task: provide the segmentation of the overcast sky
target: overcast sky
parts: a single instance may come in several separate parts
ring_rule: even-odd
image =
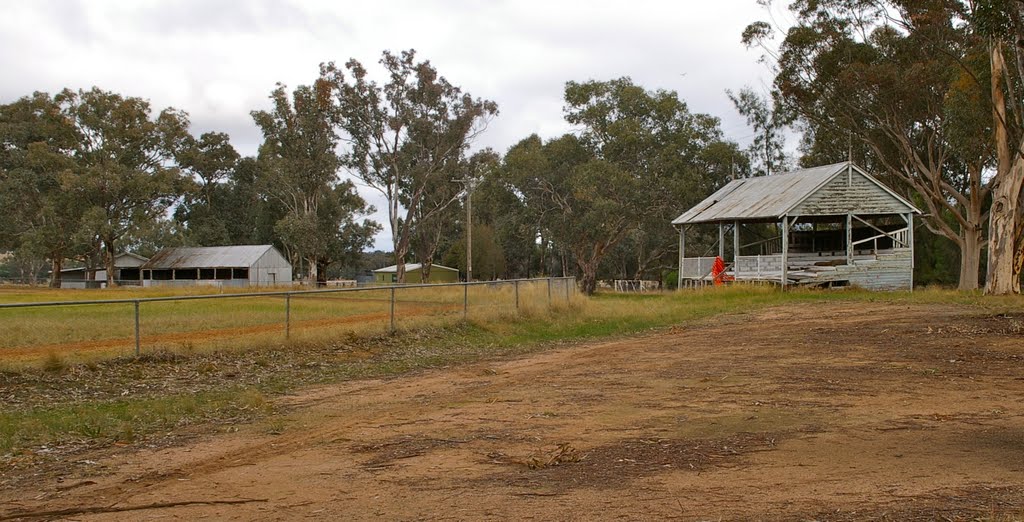
[[[763,91],[771,77],[764,65],[758,63],[759,51],[745,49],[739,38],[748,22],[787,15],[777,7],[769,14],[753,0],[684,1],[624,0],[613,1],[509,0],[389,1],[385,2],[230,0],[4,1],[0,25],[0,104],[34,92],[95,87],[150,100],[155,112],[169,105],[190,113],[193,133],[226,131],[241,154],[254,155],[262,137],[248,113],[269,107],[268,95],[278,81],[290,86],[312,82],[321,62],[358,59],[376,74],[381,51],[416,48],[419,58],[430,60],[444,77],[475,96],[497,101],[500,112],[477,144],[504,152],[514,143],[534,132],[547,139],[571,130],[562,118],[562,95],[565,81],[603,80],[627,76],[646,88],[676,90],[692,111],[718,116],[728,138],[746,144],[752,135],[725,95],[725,89],[737,90],[747,85]],[[390,250],[390,233],[386,231],[377,238],[377,247]],[[380,196],[362,187],[363,195],[382,209]],[[386,224],[383,214],[374,218]]]

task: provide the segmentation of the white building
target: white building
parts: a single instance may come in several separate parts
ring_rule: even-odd
[[[143,286],[191,286],[202,285],[238,287],[292,285],[292,267],[285,257],[272,245],[244,245],[242,246],[188,247],[166,248],[160,251],[141,267]]]

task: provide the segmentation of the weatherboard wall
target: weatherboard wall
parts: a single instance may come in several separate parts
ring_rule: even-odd
[[[913,210],[886,190],[853,169],[852,174],[846,171],[840,173],[792,210],[789,214],[797,216],[821,216],[853,214],[858,215],[905,214]]]

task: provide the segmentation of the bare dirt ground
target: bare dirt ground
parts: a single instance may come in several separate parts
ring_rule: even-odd
[[[367,380],[313,389],[281,399],[289,420],[275,430],[253,425],[231,434],[201,434],[188,444],[156,449],[115,448],[75,457],[91,466],[70,468],[66,473],[44,470],[0,492],[0,519],[29,517],[83,520],[218,519],[556,520],[663,519],[971,520],[1024,518],[1024,319],[936,306],[865,303],[818,304],[789,306],[619,341],[578,345],[526,356],[383,380]]]

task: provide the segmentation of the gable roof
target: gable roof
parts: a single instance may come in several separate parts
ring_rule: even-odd
[[[841,162],[836,164],[821,166],[761,177],[733,180],[707,198],[672,221],[673,225],[741,220],[775,220],[785,216],[835,178],[849,169],[870,182],[873,187],[894,199],[904,212],[921,213],[918,209],[851,162]]]
[[[114,264],[114,268],[136,268],[141,267],[144,263],[148,261],[148,258],[140,255],[128,252],[115,255]],[[63,273],[70,273],[80,271],[85,271],[88,269],[82,265],[78,267],[65,268],[60,271]],[[105,271],[105,266],[96,267],[97,271]],[[130,261],[125,262],[126,258]]]
[[[250,267],[268,251],[275,248],[271,245],[244,245],[240,246],[188,247],[163,248],[141,267],[145,269],[216,268]]]
[[[375,273],[397,273],[397,265],[393,265],[385,267],[372,271]],[[418,270],[422,269],[422,264],[418,263],[407,263],[405,266],[406,272]],[[432,269],[437,268],[452,271],[458,271],[458,269],[436,264],[431,264]]]

